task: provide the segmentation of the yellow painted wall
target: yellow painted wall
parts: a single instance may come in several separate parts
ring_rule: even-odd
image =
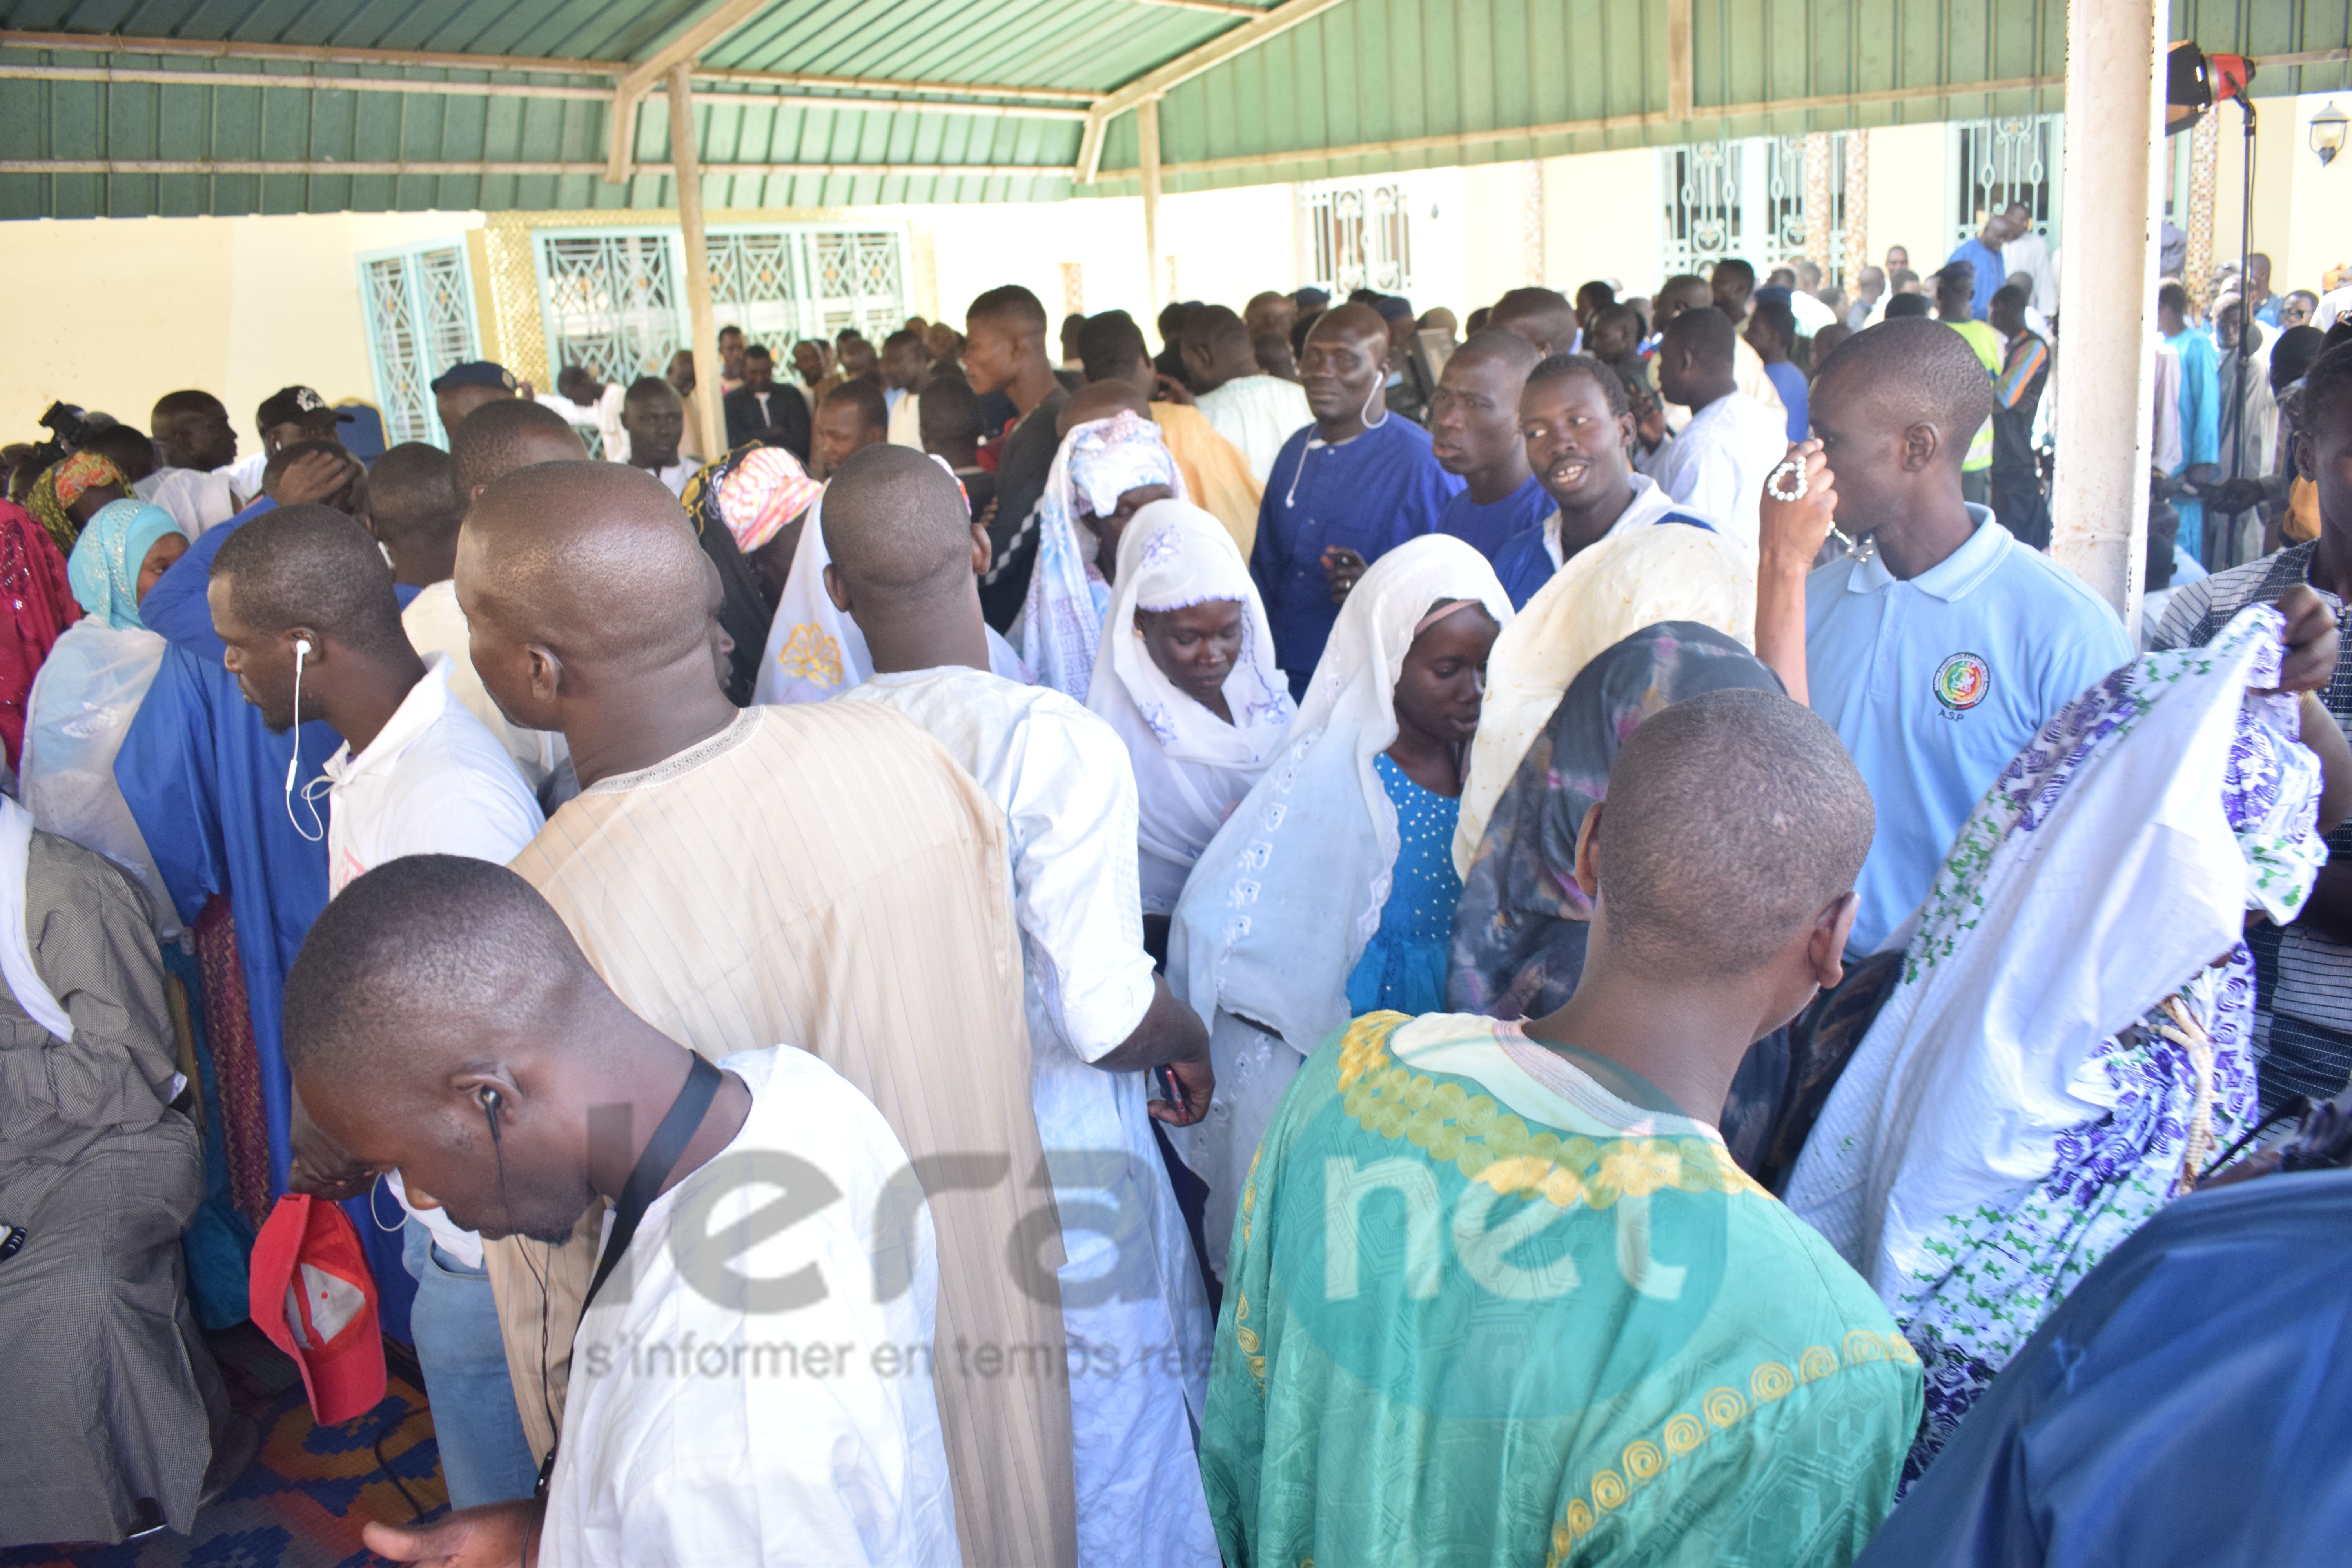
[[[1867,238],[1865,253],[1871,265],[1880,264],[1889,246],[1901,245],[1909,252],[1912,268],[1923,278],[1942,265],[1949,248],[1947,239],[1950,227],[1949,146],[1947,126],[1936,123],[1879,128],[1869,130]]]
[[[374,400],[354,258],[361,253],[457,234],[482,222],[478,213],[40,220],[10,224],[0,247],[0,298],[8,300],[8,352],[0,357],[0,430],[9,439],[33,439],[39,413],[56,397],[144,426],[158,396],[192,386],[223,397],[246,452],[255,450],[254,412],[261,400],[289,384],[311,384],[331,402],[348,396]]]

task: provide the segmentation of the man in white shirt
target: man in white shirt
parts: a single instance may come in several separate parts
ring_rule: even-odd
[[[325,823],[310,793],[287,801],[299,832],[326,837],[331,898],[380,863],[411,854],[457,854],[503,864],[544,826],[539,807],[506,751],[449,695],[447,656],[421,659],[404,637],[392,576],[369,533],[356,521],[325,506],[279,507],[240,526],[213,560],[207,592],[215,629],[226,646],[225,664],[274,731],[323,718],[345,741],[326,763]],[[413,1320],[416,1349],[429,1385],[451,1501],[458,1508],[530,1495],[536,1471],[514,1399],[480,1238],[434,1208],[410,1206],[405,1253],[419,1290]],[[332,1187],[342,1163],[298,1123],[295,1141],[305,1175]],[[394,1194],[409,1205],[395,1172]]]
[[[601,383],[581,365],[567,365],[559,372],[556,394],[539,393],[535,401],[562,416],[573,426],[596,430],[599,439],[598,456],[608,461],[630,462],[629,437],[622,417],[625,391],[619,382]]]
[[[919,451],[923,448],[920,429],[920,387],[931,372],[932,360],[922,332],[903,329],[886,338],[878,363],[887,411],[887,441]]]
[[[1143,946],[1135,852],[1136,789],[1123,742],[1108,723],[1060,693],[993,675],[975,576],[988,552],[943,464],[895,447],[877,445],[848,458],[825,491],[824,584],[840,611],[856,616],[874,661],[874,675],[843,699],[893,706],[938,740],[1005,812],[1026,981],[1034,1105],[1069,1258],[1060,1272],[1069,1356],[1080,1562],[1173,1567],[1218,1562],[1191,1436],[1204,1399],[1210,1321],[1202,1281],[1150,1120],[1187,1126],[1205,1113],[1212,1087],[1205,1029],[1157,977]],[[1183,1103],[1162,1100],[1148,1068],[1171,1069]]]
[[[698,466],[680,457],[680,448],[686,427],[686,405],[673,385],[662,376],[644,376],[629,386],[620,414],[626,435],[625,456],[616,459],[652,473],[674,495],[680,495]]]
[[[1769,408],[1738,389],[1733,350],[1739,341],[1727,317],[1709,308],[1681,312],[1667,328],[1656,356],[1661,393],[1669,401],[1686,405],[1695,412],[1687,426],[1646,455],[1640,465],[1673,500],[1717,523],[1723,532],[1754,550],[1758,542],[1759,501],[1764,477],[1788,452],[1786,414],[1777,401]]]
[[[530,784],[551,805],[572,795],[568,752],[562,735],[510,724],[484,688],[470,658],[471,635],[447,572],[420,592],[402,615],[405,634],[419,654],[448,657],[450,693],[505,746]],[[502,397],[477,406],[451,434],[451,453],[457,464],[458,487],[467,508],[492,482],[515,469],[542,463],[586,459],[585,446],[568,421],[537,403]]]
[[[2057,272],[2053,255],[2046,238],[2033,228],[2034,217],[2032,208],[2021,201],[2008,206],[2006,216],[2011,237],[2000,251],[2008,279],[2026,279],[2032,290],[2028,305],[2045,318],[2054,317],[2059,310]],[[2046,334],[2046,326],[2034,329]]]
[[[418,855],[363,876],[320,917],[288,979],[287,1055],[301,1105],[363,1166],[400,1171],[460,1223],[488,1236],[563,1240],[600,1197],[617,1205],[600,1265],[610,1265],[573,1335],[570,1393],[544,1497],[467,1509],[413,1531],[370,1523],[365,1544],[393,1561],[615,1565],[791,1564],[958,1568],[961,1559],[931,1372],[937,1275],[935,1230],[902,1148],[874,1107],[815,1057],[782,1046],[735,1054],[715,1068],[645,1023],[605,987],[549,905],[510,871],[462,858]]]
[[[1181,352],[1199,410],[1213,429],[1242,452],[1257,484],[1263,488],[1285,443],[1291,435],[1314,420],[1301,384],[1260,371],[1246,325],[1225,306],[1209,306],[1192,313],[1182,331]]]
[[[1654,301],[1654,330],[1660,337],[1680,314],[1694,309],[1720,308],[1717,289],[1707,279],[1693,274],[1676,276],[1661,288]],[[1733,364],[1735,385],[1744,395],[1785,417],[1786,409],[1759,353],[1737,332],[1738,319],[1726,315],[1734,323]],[[1665,397],[1665,421],[1670,431],[1679,432],[1693,417],[1693,409],[1670,396]],[[1738,298],[1741,318],[1745,316],[1746,296],[1736,289],[1737,268],[1725,275]]]
[[[236,460],[239,443],[223,403],[207,392],[186,390],[168,394],[156,403],[151,416],[151,430],[164,465],[131,487],[134,497],[161,507],[176,520],[191,540],[242,510],[255,497],[236,491],[226,470]]]

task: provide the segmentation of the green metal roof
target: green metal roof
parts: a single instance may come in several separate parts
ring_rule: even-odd
[[[1682,113],[1668,62],[1669,0],[1288,0],[1316,15],[1195,74],[1183,57],[1266,14],[1235,0],[779,0],[703,47],[693,90],[708,205],[733,208],[1043,198],[1135,189],[1136,117],[1109,120],[1096,184],[1074,184],[1088,103],[1179,62],[1160,110],[1169,190],[1554,154],[1715,137],[2056,109],[2065,47],[2063,0],[1690,0],[1689,109]],[[667,117],[658,93],[635,110],[631,179],[604,182],[615,79],[721,8],[713,0],[0,0],[0,217],[357,210],[671,207]],[[2345,88],[2352,0],[2175,0],[2175,32],[2217,50],[2336,58],[2264,69],[2255,90],[2274,93]],[[433,57],[424,64],[365,58],[378,49]],[[169,40],[147,54],[99,39]],[[253,58],[255,49],[286,46],[304,58]]]

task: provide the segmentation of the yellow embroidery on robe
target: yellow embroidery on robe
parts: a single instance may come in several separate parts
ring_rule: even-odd
[[[840,685],[844,676],[838,644],[813,623],[795,626],[778,653],[778,663],[785,673],[824,686]]]

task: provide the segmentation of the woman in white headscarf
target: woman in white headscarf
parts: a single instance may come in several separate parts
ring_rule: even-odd
[[[1146,917],[1171,915],[1195,860],[1278,749],[1296,710],[1283,674],[1274,664],[1270,627],[1254,582],[1231,536],[1212,514],[1182,500],[1161,500],[1140,509],[1117,539],[1115,581],[1087,697],[1087,708],[1111,723],[1127,745],[1139,784],[1140,891]]]
[[[1146,504],[1167,499],[1189,500],[1181,474],[1154,422],[1123,408],[1112,417],[1076,425],[1062,441],[1039,504],[1039,536],[1036,560],[1013,642],[1036,681],[1085,703],[1112,596],[1108,570],[1118,549],[1117,536]]]
[[[1168,953],[1171,987],[1209,1023],[1217,1090],[1207,1120],[1170,1138],[1210,1188],[1205,1235],[1229,1235],[1237,1198],[1262,1132],[1304,1059],[1353,1016],[1384,1008],[1418,1014],[1443,1010],[1447,949],[1461,884],[1451,862],[1451,841],[1484,690],[1486,655],[1513,611],[1487,560],[1451,535],[1410,540],[1376,561],[1348,597],[1282,752],[1204,852],[1178,907]]]

